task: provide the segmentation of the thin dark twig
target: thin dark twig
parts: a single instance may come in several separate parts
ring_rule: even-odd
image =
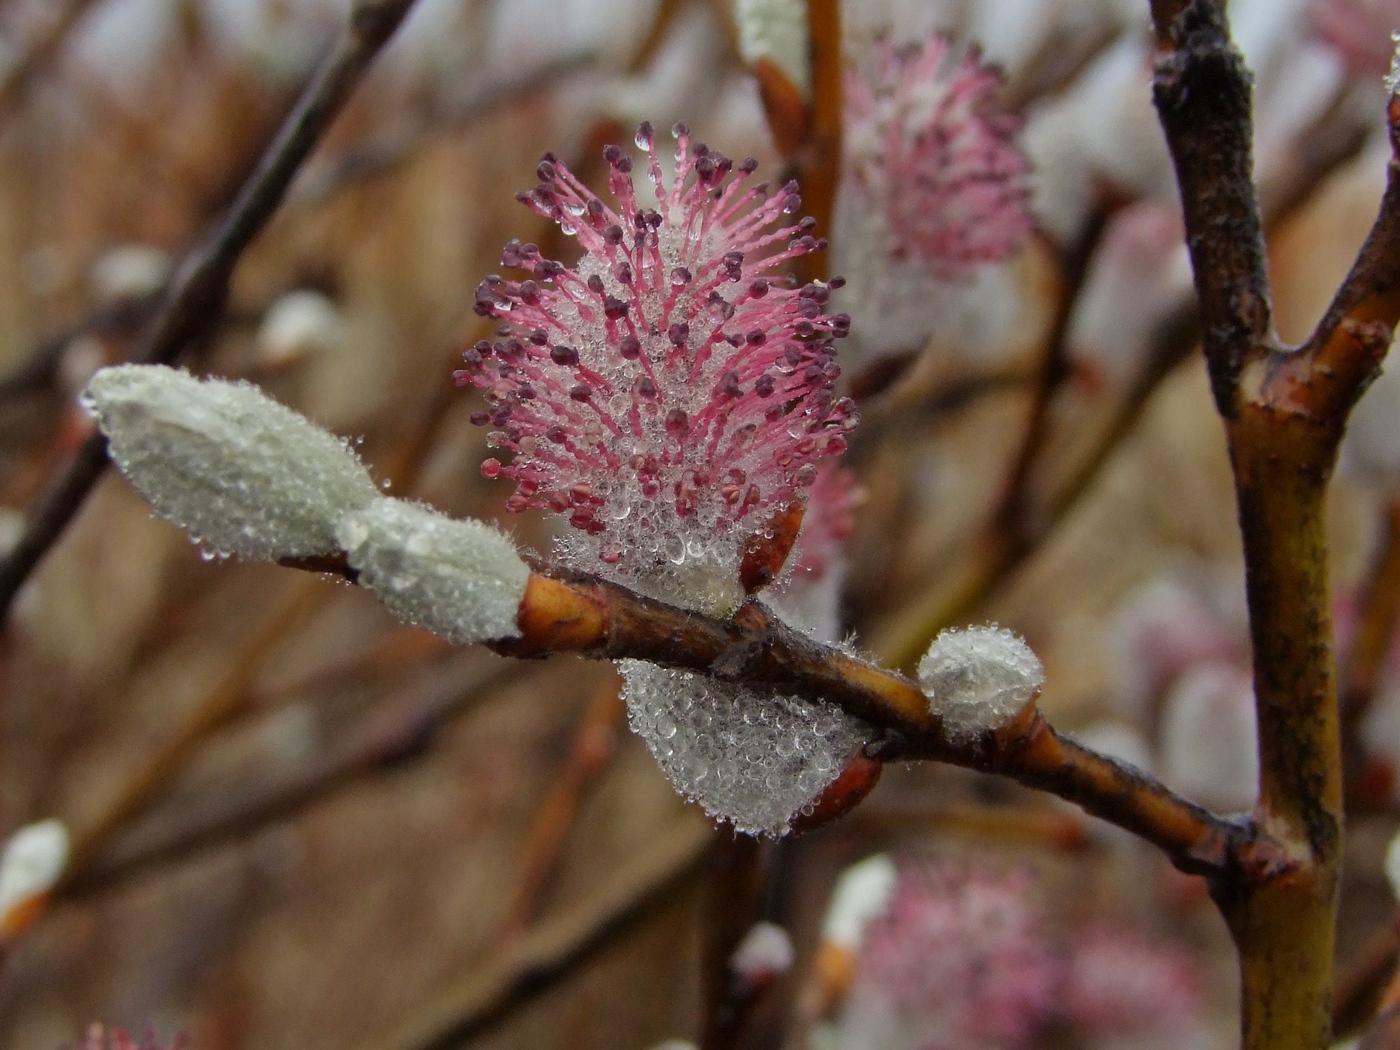
[[[523,933],[534,918],[544,890],[560,859],[568,832],[574,826],[587,787],[604,772],[616,752],[618,731],[625,715],[625,706],[621,698],[619,681],[612,675],[594,694],[576,728],[570,754],[556,774],[532,821],[511,900],[500,928],[502,942],[508,942]]]
[[[509,946],[492,954],[481,966],[447,988],[386,1036],[367,1039],[359,1050],[448,1050],[487,1032],[517,1009],[557,983],[583,961],[627,931],[699,867],[714,836],[706,823],[690,818],[656,839],[647,849],[632,857],[594,896],[544,919]]]
[[[585,51],[550,62],[498,84],[491,85],[445,112],[415,123],[395,127],[381,139],[356,148],[326,162],[308,167],[289,198],[289,207],[321,203],[353,183],[386,175],[402,165],[443,134],[470,124],[491,111],[511,104],[546,88],[589,65],[596,56],[591,52]]]
[[[74,340],[86,335],[101,333],[130,331],[147,321],[159,303],[163,293],[159,291],[146,295],[124,299],[97,308],[65,329],[40,341],[23,364],[0,379],[0,402],[5,402],[52,387],[60,369],[64,352]]]
[[[760,916],[765,882],[767,849],[758,839],[721,826],[710,857],[703,896],[702,971],[703,1016],[699,1050],[731,1050],[737,1043],[755,1000],[753,985],[743,974],[736,973],[732,963],[737,948]]]
[[[58,52],[67,38],[92,4],[94,0],[70,0],[33,41],[29,42],[24,54],[14,62],[0,80],[0,115],[7,113],[22,96],[23,89],[32,79]]]
[[[1373,1015],[1380,996],[1395,970],[1397,955],[1400,951],[1400,925],[1394,916],[1366,939],[1347,961],[1346,966],[1339,970],[1334,983],[1331,1000],[1332,1025],[1335,1037],[1342,1038],[1362,1027]]]
[[[351,11],[347,24],[214,233],[184,260],[131,359],[143,363],[169,363],[188,346],[202,342],[212,332],[225,304],[230,276],[241,254],[277,210],[294,176],[358,85],[370,65],[409,10],[415,0],[358,0]],[[7,615],[17,591],[77,513],[107,463],[105,439],[95,428],[66,469],[31,509],[25,529],[14,549],[0,564],[0,619]]]
[[[1034,469],[1044,452],[1055,397],[1070,374],[1070,332],[1071,322],[1094,256],[1111,217],[1111,210],[1097,208],[1076,242],[1064,255],[1061,278],[1062,283],[1044,348],[1032,398],[1030,412],[1019,449],[1012,463],[1001,499],[992,519],[1000,540],[1013,549],[1021,548],[1034,539],[1035,530],[1027,515],[1030,482]]]
[[[271,822],[298,813],[345,784],[423,752],[444,724],[472,709],[475,702],[506,680],[520,681],[519,668],[503,665],[482,669],[479,654],[463,653],[428,675],[430,681],[413,683],[378,701],[370,711],[310,759],[285,772],[264,773],[172,811],[157,810],[122,827],[65,886],[66,896],[82,896],[106,890],[156,866],[168,864],[252,833]]]
[[[1203,345],[1216,402],[1223,416],[1233,417],[1240,373],[1247,360],[1259,358],[1271,340],[1271,312],[1262,221],[1253,181],[1251,77],[1238,50],[1231,44],[1223,4],[1197,1],[1186,3],[1153,3],[1159,34],[1169,21],[1173,29],[1164,42],[1171,48],[1157,64],[1153,82],[1154,99],[1176,170],[1199,305]]]

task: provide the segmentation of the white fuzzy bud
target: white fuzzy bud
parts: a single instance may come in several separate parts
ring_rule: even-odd
[[[478,521],[452,519],[425,506],[384,497],[343,519],[338,534],[351,566],[359,571],[359,583],[369,589],[400,619],[423,627],[455,644],[520,636],[516,615],[531,573],[511,540],[497,529]]]
[[[314,353],[334,351],[340,346],[344,336],[344,322],[334,302],[322,293],[313,290],[299,289],[283,295],[272,304],[265,314],[256,339],[260,363],[272,367],[282,367]]]
[[[761,59],[770,60],[806,97],[810,92],[810,66],[806,4],[799,0],[738,0],[736,15],[739,37],[739,50],[745,62],[751,65]]]
[[[771,922],[761,921],[753,925],[740,942],[731,959],[730,965],[735,972],[752,981],[766,980],[785,974],[793,965],[794,951],[790,937],[783,928]]]
[[[370,476],[348,444],[244,382],[200,380],[183,371],[161,366],[126,365],[99,370],[81,398],[108,439],[113,462],[164,518],[188,530],[210,552],[264,561],[337,551],[336,525],[345,514],[381,498]]]
[[[1400,92],[1400,31],[1392,32],[1391,39],[1395,47],[1391,62],[1390,70],[1384,81],[1386,89],[1389,95],[1393,96]]]
[[[70,851],[70,839],[65,825],[57,819],[48,819],[19,828],[11,837],[0,854],[0,932],[10,932],[15,925],[23,922],[22,911],[36,898],[50,891],[59,879],[67,863]]]
[[[95,299],[109,303],[138,298],[154,293],[165,283],[171,272],[171,261],[166,253],[150,245],[134,243],[113,247],[101,255],[92,266],[90,281]]]
[[[942,631],[918,666],[919,681],[929,699],[930,711],[941,719],[948,737],[957,741],[969,741],[980,735],[1002,727],[1033,702],[1044,681],[1044,670],[1039,660],[1023,639],[1006,629],[990,626]]]
[[[1400,902],[1400,834],[1396,834],[1391,840],[1387,848],[1384,860],[1384,872],[1392,893],[1395,898]]]
[[[879,852],[845,869],[836,882],[823,923],[822,939],[824,943],[835,945],[854,951],[860,947],[867,925],[886,911],[898,880],[896,865],[888,855]]]

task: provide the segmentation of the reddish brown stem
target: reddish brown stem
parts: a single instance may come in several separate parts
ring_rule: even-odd
[[[1260,216],[1252,182],[1251,78],[1231,40],[1220,0],[1153,0],[1159,58],[1153,94],[1175,164],[1196,284],[1205,357],[1234,469],[1246,568],[1259,744],[1260,784],[1254,823],[1276,835],[1295,860],[1263,879],[1238,878],[1216,883],[1214,892],[1240,952],[1245,1050],[1321,1050],[1329,1041],[1329,1004],[1341,839],[1342,769],[1328,581],[1326,494],[1346,417],[1376,370],[1400,313],[1400,192],[1395,163],[1375,228],[1318,328],[1296,352],[1280,346],[1272,333]]]
[[[702,990],[704,1009],[699,1050],[730,1050],[737,1045],[750,1008],[754,1005],[754,989],[742,974],[736,973],[732,965],[733,954],[759,917],[765,872],[765,847],[759,840],[726,827],[719,828],[710,858],[703,898],[702,961]]]
[[[500,933],[502,941],[509,941],[522,934],[538,910],[541,895],[558,861],[566,836],[576,817],[585,789],[607,766],[615,751],[617,734],[625,710],[619,695],[617,679],[613,677],[596,692],[578,725],[570,753],[552,783],[534,818],[523,853],[520,875]]]

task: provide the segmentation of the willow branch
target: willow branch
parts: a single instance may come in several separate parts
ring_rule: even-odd
[[[731,966],[734,955],[747,933],[761,917],[769,851],[759,839],[722,826],[712,846],[702,894],[702,929],[701,976],[703,1004],[699,1050],[729,1050],[742,1045],[740,1040],[757,998],[752,982]]]
[[[1012,461],[1001,499],[993,517],[998,542],[1012,548],[1012,559],[1033,539],[1036,531],[1028,520],[1028,502],[1033,474],[1045,451],[1055,397],[1070,373],[1070,329],[1075,307],[1089,272],[1090,265],[1111,217],[1109,208],[1099,207],[1077,242],[1063,254],[1060,288],[1032,392],[1030,411],[1019,447]]]
[[[373,61],[408,12],[415,0],[357,0],[339,37],[213,234],[184,260],[132,356],[139,363],[170,363],[183,350],[206,339],[214,328],[226,302],[230,277],[240,256],[277,210],[294,176],[343,107]],[[94,429],[69,465],[31,509],[24,531],[14,549],[0,563],[0,620],[6,615],[17,591],[74,517],[106,466],[106,440]]]
[[[609,580],[553,567],[531,572],[517,615],[519,637],[487,643],[498,654],[529,659],[570,651],[592,659],[635,659],[703,673],[766,695],[798,695],[832,702],[884,732],[871,749],[879,759],[925,758],[1003,776],[1056,795],[1159,846],[1181,870],[1213,877],[1265,879],[1287,870],[1293,861],[1265,831],[1248,823],[1223,818],[1182,797],[1141,770],[1090,750],[1057,733],[1034,708],[1006,727],[971,739],[950,737],[918,683],[833,646],[817,642],[772,616],[760,602],[750,599],[729,619],[717,618],[645,597]],[[287,566],[357,578],[339,557],[284,562]]]
[[[1159,46],[1168,48],[1157,64],[1153,85],[1154,99],[1176,169],[1199,304],[1203,347],[1218,408],[1227,418],[1234,414],[1233,399],[1245,360],[1260,358],[1270,337],[1270,307],[1262,224],[1253,182],[1251,75],[1229,37],[1223,3],[1206,0],[1153,2]]]
[[[1273,335],[1259,209],[1252,180],[1251,77],[1229,36],[1221,0],[1153,0],[1159,57],[1153,94],[1176,169],[1196,284],[1203,345],[1216,404],[1224,421],[1234,474],[1245,560],[1257,714],[1260,780],[1254,820],[1284,841],[1297,863],[1271,879],[1216,885],[1215,894],[1240,955],[1245,1050],[1319,1050],[1330,1042],[1330,999],[1342,833],[1342,759],[1330,614],[1326,506],[1327,489],[1349,410],[1375,374],[1400,314],[1400,194],[1395,164],[1374,230],[1315,333],[1296,351],[1281,346]]]
[[[760,57],[750,68],[757,81],[768,125],[777,149],[789,164],[789,172],[800,184],[805,212],[816,220],[818,232],[830,236],[839,176],[843,135],[843,83],[844,67],[839,0],[806,0],[808,52],[811,86],[805,94],[774,61]],[[794,267],[802,281],[826,277],[827,254],[814,252],[795,261]]]

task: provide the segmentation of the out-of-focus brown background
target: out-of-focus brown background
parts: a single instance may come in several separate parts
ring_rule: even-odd
[[[22,594],[0,643],[0,832],[56,816],[78,845],[72,882],[5,955],[0,982],[0,1044],[38,1050],[78,1041],[90,1022],[188,1035],[199,1050],[407,1047],[456,1010],[480,1019],[472,1046],[641,1048],[696,1033],[704,818],[675,795],[617,710],[611,669],[571,658],[513,663],[476,649],[455,651],[390,619],[365,592],[301,572],[208,560],[118,477],[108,476]],[[499,520],[506,490],[480,478],[484,434],[466,421],[480,400],[451,384],[460,349],[480,336],[471,293],[509,238],[544,239],[539,219],[512,201],[546,148],[595,176],[599,149],[645,117],[663,128],[682,115],[713,146],[779,170],[754,84],[734,51],[733,13],[724,3],[423,1],[238,268],[227,315],[193,368],[248,379],[356,442],[385,486],[454,513]],[[159,285],[229,203],[344,16],[333,0],[10,0],[0,17],[0,377],[0,546],[86,431],[76,395],[96,367],[125,359]],[[1165,376],[1083,495],[1023,566],[970,614],[1022,632],[1048,665],[1043,707],[1066,729],[1117,727],[1148,762],[1160,757],[1171,682],[1142,683],[1145,646],[1183,620],[1222,665],[1246,646],[1230,475],[1201,366],[1194,356]],[[909,860],[1031,871],[1034,899],[1063,934],[1095,921],[1125,925],[1187,953],[1206,991],[1191,1042],[1228,1045],[1235,991],[1228,941],[1202,889],[1144,848],[1050,800],[956,770],[893,767],[869,801],[843,822],[772,848],[766,913],[789,929],[799,952],[785,995],[800,998],[830,887],[844,865],[879,849]],[[961,353],[952,323],[903,386],[864,407],[872,435],[850,457],[867,493],[851,548],[847,619],[859,645],[879,653],[973,550],[1020,441],[1037,363],[1065,277],[1062,240],[1049,231],[1004,269],[1012,297],[974,299],[967,311],[1016,311],[1010,337],[987,353]],[[1042,80],[1026,129],[1094,102],[1096,58],[1144,37],[1135,16],[1047,3],[1028,29],[1023,4],[886,5],[850,14],[853,49],[881,19],[938,22],[1020,69],[1054,46],[1083,45],[1087,61]],[[1143,263],[1137,289],[1084,292],[1075,369],[1056,403],[1033,496],[1051,491],[1080,464],[1129,388],[1142,332],[1120,319],[1182,292],[1180,262],[1165,249]],[[1272,234],[1279,329],[1296,340],[1320,312],[1375,213],[1385,156],[1362,148]],[[1392,481],[1382,470],[1343,476],[1335,496],[1336,584],[1343,598],[1360,587]],[[1347,957],[1388,920],[1380,857],[1394,822],[1383,814],[1355,821],[1341,946]],[[1156,201],[1171,222],[1170,179],[1152,148],[1109,128],[1084,181],[1115,200]],[[561,971],[538,996],[491,985],[529,950]],[[1276,142],[1260,163],[1285,167],[1303,127],[1260,79]],[[504,522],[526,544],[547,553],[550,523],[525,515]],[[1033,153],[1044,201],[1061,158]],[[979,375],[992,377],[959,400],[937,396]]]

